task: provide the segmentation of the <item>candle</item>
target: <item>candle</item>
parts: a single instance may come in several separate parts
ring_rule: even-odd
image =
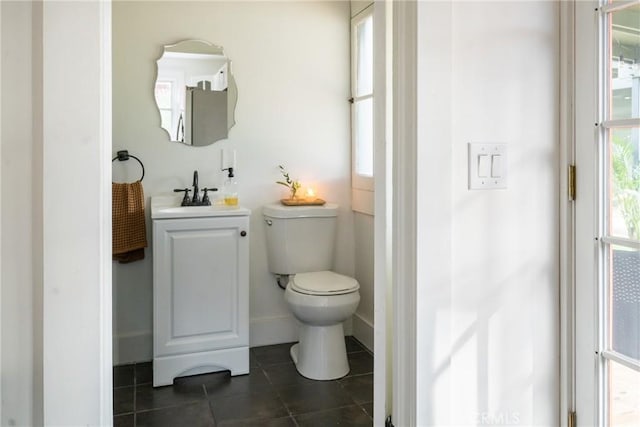
[[[306,190],[306,198],[309,199],[314,200],[316,197],[315,191],[313,188],[309,187]]]

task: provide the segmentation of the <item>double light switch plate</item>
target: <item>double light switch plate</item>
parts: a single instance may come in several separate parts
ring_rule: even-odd
[[[468,143],[468,155],[469,189],[503,189],[507,188],[507,167],[508,163],[507,148],[507,144],[501,143]]]

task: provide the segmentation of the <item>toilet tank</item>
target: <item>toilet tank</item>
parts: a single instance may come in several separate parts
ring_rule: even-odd
[[[333,254],[335,242],[338,205],[328,203],[322,206],[284,206],[280,204],[271,204],[263,207],[263,214],[265,222],[268,265],[272,273],[285,275],[305,272],[331,270],[333,262]]]

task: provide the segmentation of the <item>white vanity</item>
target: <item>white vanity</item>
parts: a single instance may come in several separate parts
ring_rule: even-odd
[[[153,223],[153,298],[154,302],[153,361],[153,386],[171,385],[175,377],[230,369],[232,375],[247,374],[249,370],[249,210],[241,207],[211,206],[180,207],[180,197],[158,196],[151,199],[151,215]]]

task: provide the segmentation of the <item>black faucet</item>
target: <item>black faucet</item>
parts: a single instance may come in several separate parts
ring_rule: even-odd
[[[204,188],[204,195],[201,201],[199,194],[198,179],[198,173],[196,169],[193,175],[193,189],[194,193],[192,199],[189,199],[189,193],[191,190],[190,188],[180,189],[174,189],[174,192],[184,192],[185,194],[181,204],[181,206],[210,206],[211,204],[208,194],[209,191],[218,191],[218,189],[212,187],[208,188]]]
[[[196,206],[200,205],[200,201],[198,183],[198,173],[196,169],[193,174],[193,192],[194,190],[193,197],[191,203],[192,205]]]

